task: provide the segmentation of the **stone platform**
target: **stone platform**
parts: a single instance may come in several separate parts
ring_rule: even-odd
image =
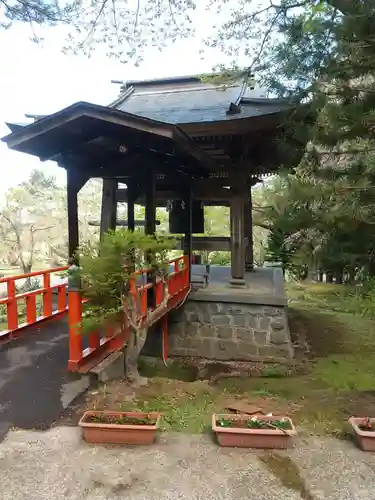
[[[217,360],[268,361],[283,362],[293,359],[293,350],[291,342],[287,316],[287,297],[285,292],[283,274],[281,268],[258,268],[245,276],[246,286],[242,288],[230,287],[230,268],[212,266],[210,270],[209,283],[207,287],[194,289],[185,305],[170,316],[169,337],[169,354],[173,356],[195,356]],[[200,270],[194,265],[193,273],[197,274]]]
[[[245,273],[245,287],[231,287],[229,282],[231,278],[231,272],[230,267],[218,266],[210,266],[208,285],[206,288],[197,287],[190,295],[189,300],[208,302],[232,302],[248,304],[254,304],[278,306],[287,306],[287,296],[285,290],[283,274],[281,268],[257,268],[252,272]],[[205,272],[206,266],[202,265],[192,265],[192,275],[199,275]]]

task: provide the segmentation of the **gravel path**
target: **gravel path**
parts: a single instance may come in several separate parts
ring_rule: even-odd
[[[328,438],[323,439],[299,437],[293,450],[279,453],[220,448],[211,442],[208,436],[193,436],[181,434],[163,434],[154,447],[117,447],[107,448],[88,445],[81,440],[79,429],[72,427],[56,427],[45,432],[35,431],[11,431],[0,446],[0,499],[27,500],[106,500],[110,499],[145,500],[167,500],[171,499],[192,500],[222,499],[231,500],[373,500],[375,496],[375,456],[361,452],[351,443]]]

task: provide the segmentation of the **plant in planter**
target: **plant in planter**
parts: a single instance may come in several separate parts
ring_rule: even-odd
[[[261,448],[277,448],[282,449],[290,446],[292,437],[296,434],[295,428],[290,418],[286,417],[279,417],[270,415],[266,416],[260,415],[249,417],[243,414],[221,414],[223,415],[214,414],[212,418],[212,429],[216,436],[218,441],[221,446]]]
[[[157,236],[152,236],[136,231],[119,230],[108,232],[100,243],[88,243],[79,250],[80,274],[83,295],[88,301],[83,314],[82,327],[83,332],[90,332],[99,330],[107,323],[130,327],[130,334],[125,350],[125,364],[127,380],[137,386],[148,384],[146,379],[141,377],[138,371],[138,357],[145,343],[149,327],[167,310],[169,296],[166,278],[168,274],[168,255],[175,245],[174,241],[168,238]],[[143,314],[141,304],[142,298],[134,280],[134,271],[150,270],[153,280],[160,280],[163,285],[163,298],[159,305]]]
[[[375,451],[375,418],[365,417],[352,417],[348,420],[355,434],[358,445],[362,450],[367,451]]]
[[[84,440],[91,443],[124,444],[152,444],[155,439],[156,433],[160,418],[160,414],[156,413],[126,412],[94,411],[89,411],[84,414],[78,425],[82,428]]]

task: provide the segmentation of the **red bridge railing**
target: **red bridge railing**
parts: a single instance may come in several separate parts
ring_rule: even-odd
[[[68,271],[69,265],[46,270],[33,272],[21,275],[0,278],[0,286],[5,283],[7,296],[0,299],[0,313],[3,317],[3,329],[0,325],[0,342],[9,340],[20,335],[21,331],[40,322],[51,319],[68,312],[69,336],[69,353],[68,370],[78,372],[86,372],[112,352],[123,348],[130,332],[129,328],[110,325],[103,327],[101,332],[91,332],[87,337],[82,335],[80,328],[84,303],[81,292],[77,290],[68,290],[68,281],[56,284],[52,284],[51,278],[58,273]],[[175,308],[184,301],[190,291],[189,270],[189,256],[182,256],[168,262],[173,269],[169,274],[167,280],[169,296],[166,314],[162,311],[161,316],[154,320],[162,320],[163,338],[163,354],[166,358],[167,332],[167,315],[169,311]],[[155,283],[147,283],[147,275],[152,269],[145,269],[134,273],[131,288],[136,288],[141,298],[141,312],[145,317],[148,311],[147,296],[149,290],[154,287],[155,306],[160,305],[164,298],[164,284],[159,280]],[[21,280],[25,281],[30,278],[38,278],[40,287],[34,290],[18,293],[16,283]]]
[[[6,290],[7,296],[0,299],[0,307],[4,312],[3,316],[6,320],[4,329],[0,329],[0,340],[8,339],[17,336],[20,331],[27,327],[56,316],[63,313],[67,310],[67,283],[51,284],[51,278],[53,274],[69,270],[69,266],[65,266],[41,271],[33,272],[21,275],[0,278],[0,284],[6,284]],[[30,291],[18,293],[16,283],[17,281],[30,279],[37,278],[40,282],[40,288]]]
[[[80,326],[82,321],[83,303],[80,291],[69,290],[68,294],[69,300],[69,355],[68,370],[83,373],[88,371],[111,353],[124,347],[129,336],[130,330],[128,326],[120,326],[108,325],[103,327],[101,332],[95,331],[88,334],[88,346],[84,347],[84,337],[81,333]],[[190,290],[189,271],[189,256],[182,256],[170,261],[169,266],[173,266],[173,270],[169,275],[167,279],[169,295],[167,313],[162,317],[156,319],[163,319],[163,337],[167,335],[167,330],[166,314],[183,302]],[[146,316],[148,308],[147,301],[147,293],[149,289],[154,288],[156,306],[162,303],[164,296],[164,285],[160,280],[153,284],[147,282],[147,275],[152,269],[146,269],[135,272],[130,288],[136,288],[141,298],[141,307],[142,315]]]

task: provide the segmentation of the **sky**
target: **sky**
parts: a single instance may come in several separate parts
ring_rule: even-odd
[[[222,54],[212,49],[206,51],[204,60],[199,52],[202,47],[200,34],[206,33],[210,15],[204,12],[196,16],[197,38],[179,41],[167,47],[161,52],[151,47],[146,50],[144,62],[137,67],[132,64],[122,64],[115,60],[111,60],[102,53],[96,53],[89,59],[83,56],[64,55],[61,50],[65,38],[59,28],[46,28],[40,32],[44,39],[43,45],[39,47],[29,39],[32,35],[30,28],[27,24],[18,24],[0,33],[0,138],[10,132],[4,122],[28,123],[25,114],[50,114],[80,100],[104,105],[108,104],[118,96],[119,85],[112,84],[110,80],[121,80],[144,79],[205,73],[211,71],[214,65],[223,61]],[[10,187],[19,183],[26,179],[34,168],[41,168],[48,174],[56,176],[59,183],[65,183],[65,171],[52,162],[41,163],[37,158],[21,153],[10,151],[4,143],[0,143],[0,165],[1,169],[0,196]]]

